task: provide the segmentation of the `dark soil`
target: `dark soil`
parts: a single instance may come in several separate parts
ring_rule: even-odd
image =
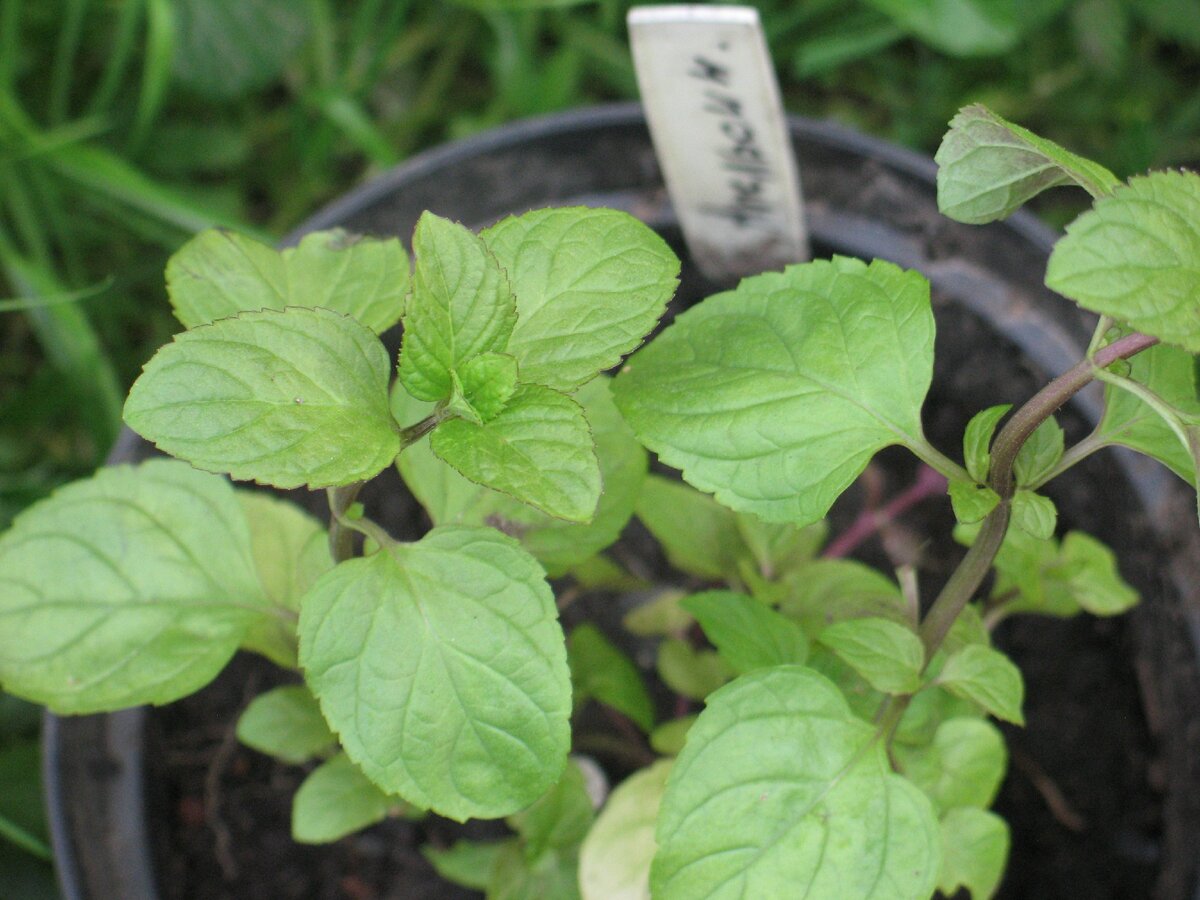
[[[1188,864],[1175,873],[1161,871],[1164,848],[1164,763],[1139,690],[1138,649],[1131,620],[1078,619],[1025,619],[1002,624],[994,637],[1017,660],[1027,678],[1026,729],[1008,729],[1013,759],[996,808],[1012,825],[1014,850],[1001,897],[1028,900],[1075,897],[1099,900],[1155,896],[1182,897]],[[239,745],[232,735],[237,713],[253,696],[288,677],[261,660],[240,657],[212,687],[151,715],[148,735],[149,797],[162,819],[155,832],[157,867],[164,897],[173,900],[444,898],[481,896],[441,882],[418,851],[426,842],[445,847],[461,836],[496,836],[504,826],[476,822],[465,827],[435,817],[419,823],[393,819],[326,848],[296,845],[289,835],[290,801],[306,770],[281,765]],[[938,375],[925,413],[930,438],[953,456],[967,418],[986,404],[1023,401],[1044,379],[970,315],[943,305],[939,309]],[[1146,595],[1151,611],[1165,605],[1166,588],[1146,522],[1136,518],[1119,524],[1110,509],[1132,509],[1132,499],[1111,458],[1094,458],[1081,467],[1079,476],[1051,492],[1061,511],[1060,531],[1081,526],[1120,547],[1123,574]],[[931,597],[963,550],[947,538],[953,521],[944,502],[926,502],[860,549],[864,560],[888,566],[897,554],[910,555],[919,562],[923,597]],[[604,748],[626,732],[590,706],[577,726],[588,749],[617,781],[648,751],[637,743],[609,753]],[[627,598],[591,594],[568,608],[566,625],[591,617],[614,634]],[[635,522],[615,550],[619,558],[636,557],[666,580],[676,578]],[[876,462],[889,495],[912,481],[912,457],[888,450]],[[404,498],[382,517],[396,530],[412,534],[420,516]],[[855,516],[863,499],[855,488],[833,510],[834,534]],[[1083,435],[1083,421],[1067,414],[1062,421],[1070,439]],[[654,653],[629,646],[650,680]],[[670,701],[663,692],[661,713],[668,716]]]

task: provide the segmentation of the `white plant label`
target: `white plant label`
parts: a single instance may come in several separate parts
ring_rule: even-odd
[[[757,10],[743,6],[674,5],[634,7],[627,18],[638,83],[658,160],[693,260],[708,277],[724,281],[806,260],[809,255],[797,169],[778,88]]]

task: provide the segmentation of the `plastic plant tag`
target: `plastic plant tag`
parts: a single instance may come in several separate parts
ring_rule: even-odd
[[[779,90],[756,9],[742,6],[672,5],[635,7],[628,14],[631,47],[640,90],[658,160],[693,259],[707,276],[722,282],[809,259],[797,168],[785,122]]]

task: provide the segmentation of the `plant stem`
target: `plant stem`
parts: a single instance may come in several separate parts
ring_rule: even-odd
[[[1076,393],[1096,377],[1096,372],[1118,360],[1128,358],[1158,343],[1158,338],[1134,332],[1097,351],[1052,381],[1025,403],[1004,426],[992,445],[989,485],[1001,497],[1001,502],[985,519],[976,539],[927,612],[919,632],[926,649],[926,662],[930,660],[943,641],[950,628],[988,573],[1003,541],[1009,523],[1011,498],[1015,492],[1014,463],[1021,448],[1032,432]]]
[[[946,492],[947,479],[929,466],[921,466],[914,483],[878,510],[865,509],[846,530],[829,543],[821,555],[826,558],[839,558],[847,556],[863,542],[917,503],[929,497]]]
[[[346,514],[355,501],[365,482],[360,481],[349,485],[328,489],[327,494],[331,517],[328,535],[330,551],[335,564],[348,560],[354,555],[353,538],[355,530],[347,524]]]

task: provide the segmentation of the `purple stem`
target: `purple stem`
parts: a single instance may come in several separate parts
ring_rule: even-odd
[[[922,465],[913,484],[897,495],[880,509],[864,509],[849,528],[828,544],[821,556],[828,558],[841,558],[850,554],[863,542],[919,502],[929,497],[943,494],[947,488],[947,478],[929,466]]]

